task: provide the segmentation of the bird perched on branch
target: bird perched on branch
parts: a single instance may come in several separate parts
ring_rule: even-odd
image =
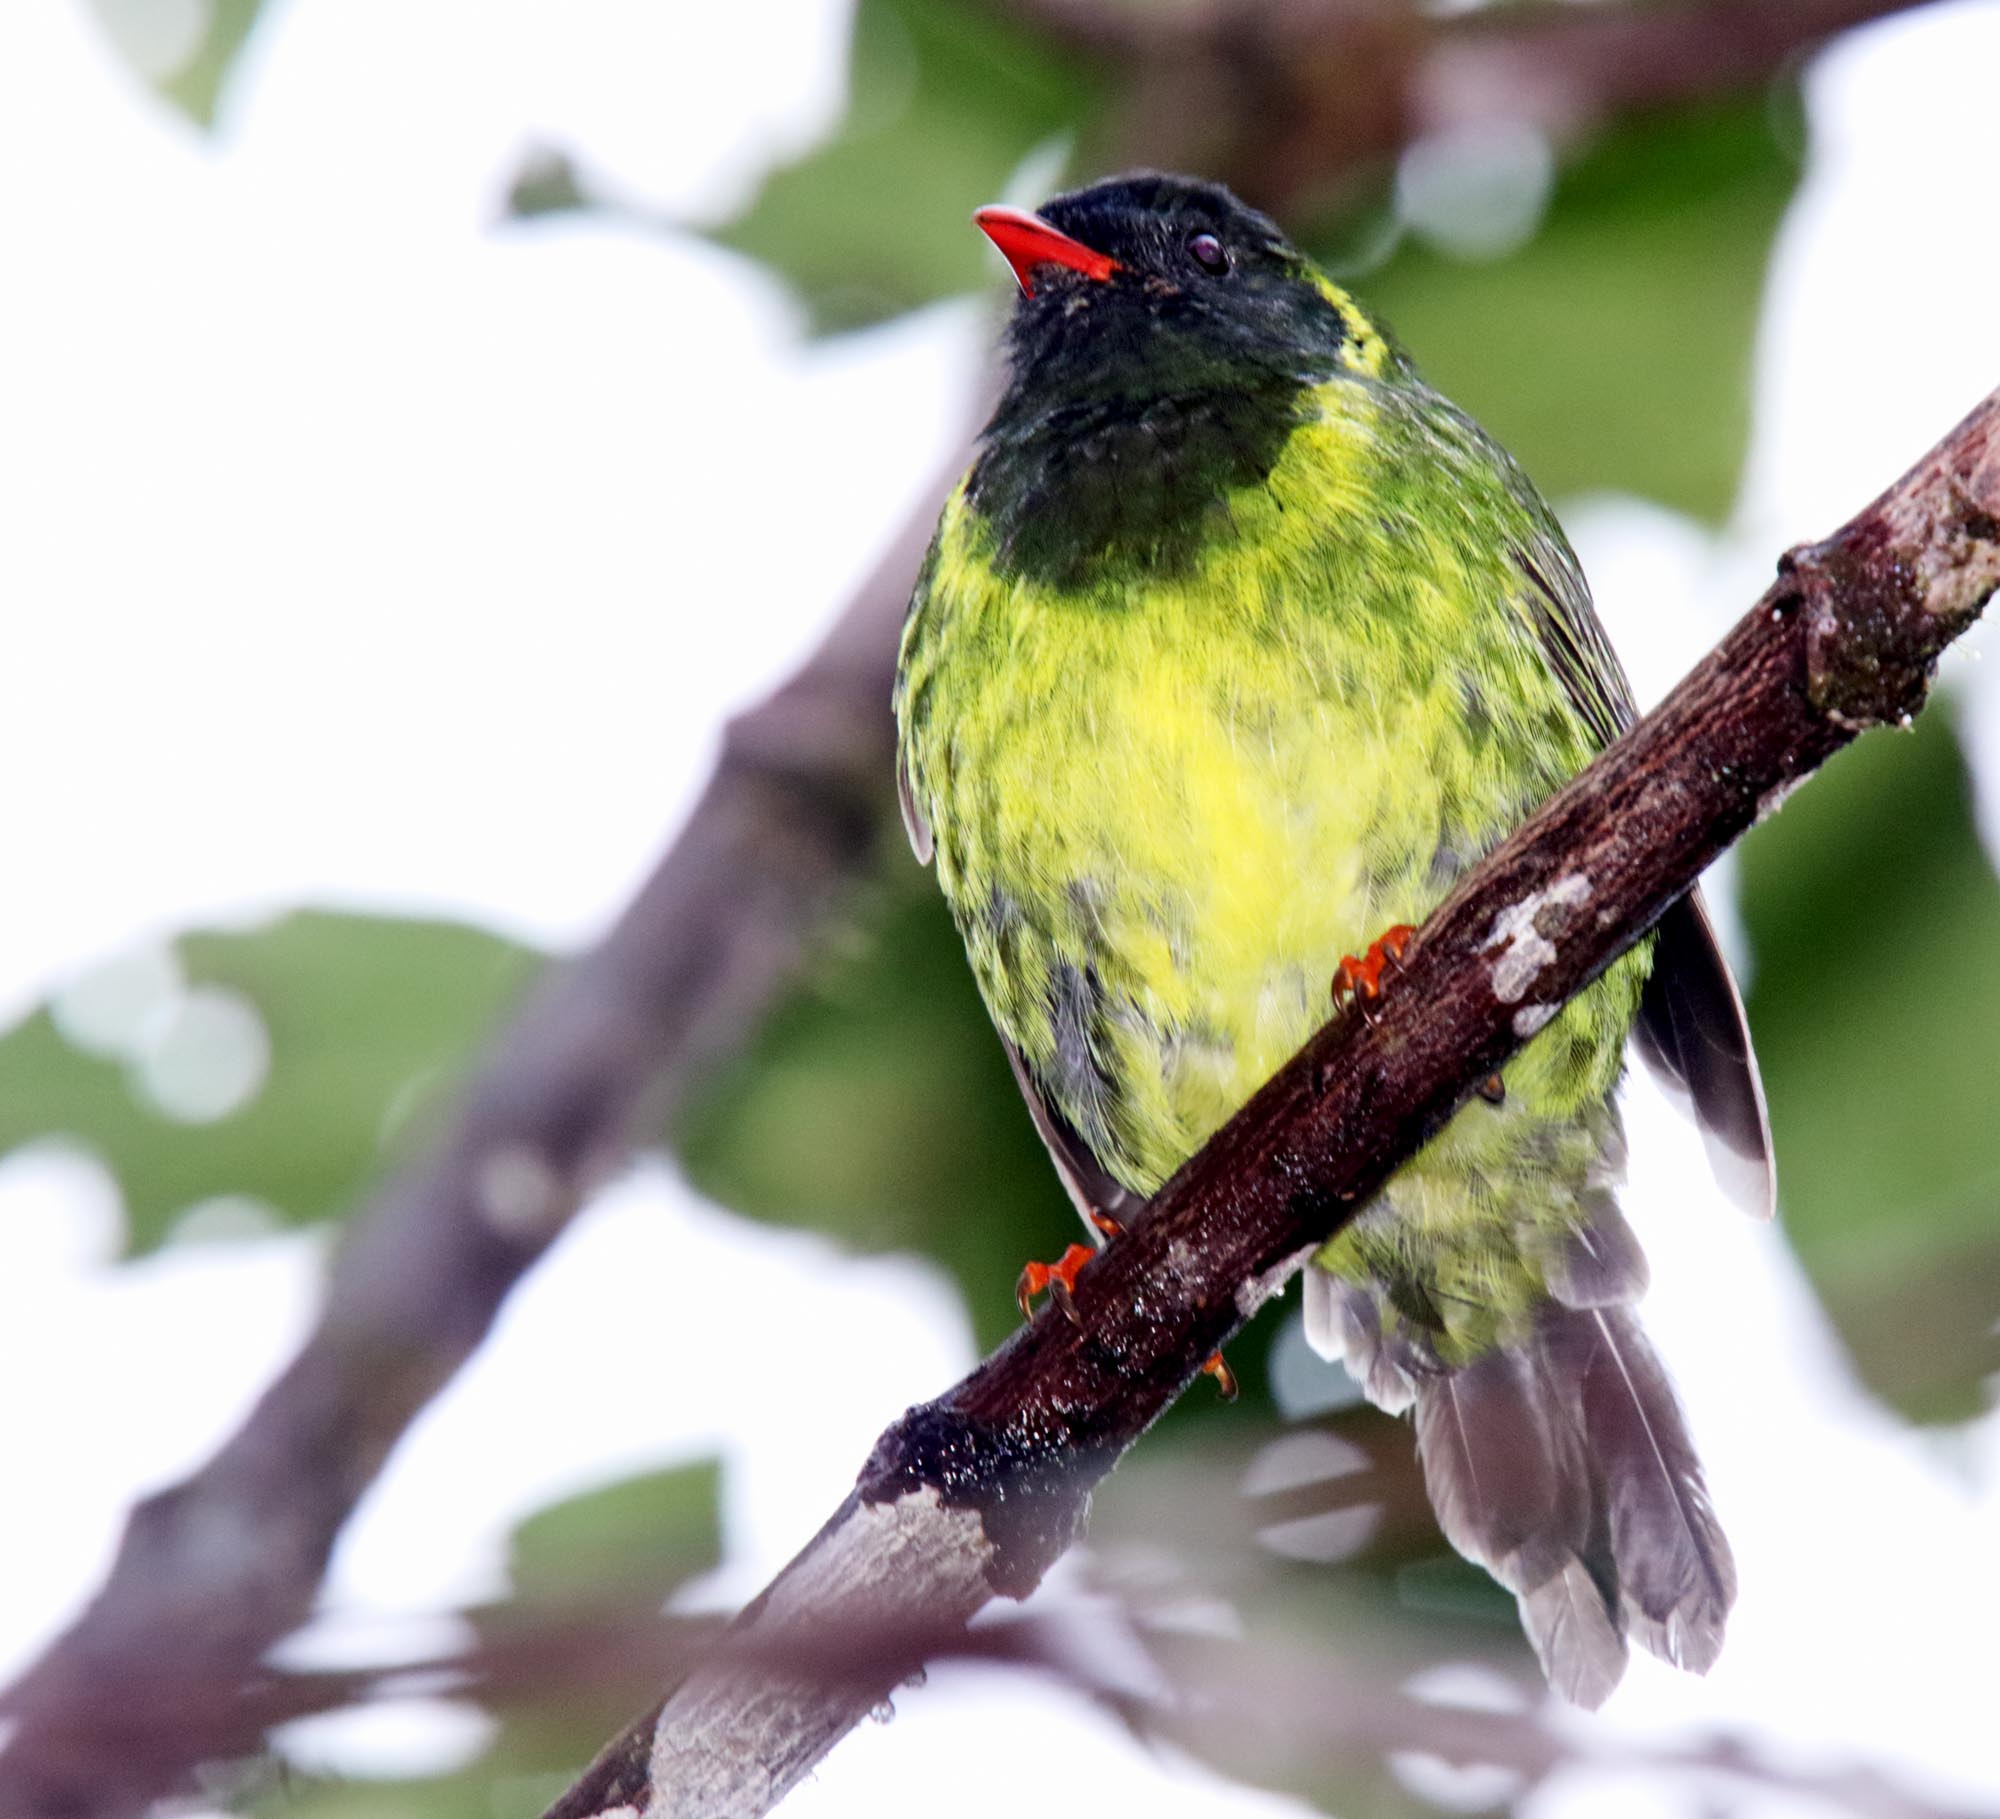
[[[1205,182],[1139,173],[1058,197],[1037,214],[992,207],[976,217],[1020,281],[1007,336],[1012,376],[929,548],[903,637],[896,690],[903,810],[919,858],[931,858],[1040,1132],[1086,1219],[1111,1234],[1329,1015],[1329,984],[1363,998],[1391,989],[1397,947],[1466,869],[1632,720],[1630,694],[1560,527],[1510,456],[1423,381],[1385,331],[1256,212]],[[1740,1002],[1698,900],[1691,899],[1544,1028],[1313,1260],[1306,1273],[1307,1333],[1387,1410],[1414,1410],[1418,1449],[1443,1532],[1512,1591],[1551,1683],[1592,1706],[1618,1682],[1629,1640],[1696,1672],[1715,1661],[1735,1589],[1734,1567],[1671,1387],[1632,1312],[1647,1266],[1616,1204],[1625,1151],[1614,1096],[1628,1036],[1692,1102],[1722,1171],[1760,1211],[1769,1209],[1768,1131]],[[1075,1246],[1049,1276],[1061,1287],[1093,1253]]]

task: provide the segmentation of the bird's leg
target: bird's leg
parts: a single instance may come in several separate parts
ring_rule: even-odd
[[[1076,1279],[1082,1267],[1097,1254],[1091,1246],[1072,1243],[1055,1264],[1032,1262],[1025,1265],[1017,1281],[1017,1302],[1025,1319],[1032,1319],[1034,1297],[1046,1290],[1052,1302],[1077,1326],[1084,1324],[1072,1298]],[[1240,1390],[1236,1376],[1219,1351],[1202,1364],[1203,1371],[1216,1379],[1218,1391],[1225,1401],[1235,1401]],[[1094,1208],[1087,1215],[1091,1224],[1107,1243],[1123,1235],[1124,1227],[1120,1221]]]
[[[1025,1319],[1032,1318],[1034,1298],[1045,1290],[1073,1323],[1082,1325],[1072,1297],[1073,1284],[1082,1267],[1097,1254],[1093,1247],[1073,1242],[1054,1264],[1032,1261],[1024,1265],[1017,1281],[1017,1302]]]
[[[1082,1267],[1097,1254],[1092,1246],[1071,1243],[1056,1263],[1029,1262],[1023,1268],[1017,1281],[1017,1301],[1024,1318],[1031,1318],[1034,1297],[1046,1290],[1054,1302],[1074,1324],[1082,1325],[1072,1299],[1076,1278]],[[1086,1215],[1105,1243],[1122,1235],[1125,1227],[1117,1219],[1091,1208]]]
[[[1382,973],[1387,966],[1397,965],[1416,931],[1413,925],[1395,924],[1368,947],[1365,956],[1344,955],[1333,974],[1331,994],[1336,1007],[1349,997],[1366,1012],[1366,1007],[1382,995]]]

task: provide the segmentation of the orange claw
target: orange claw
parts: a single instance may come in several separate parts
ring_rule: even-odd
[[[1072,1243],[1055,1264],[1029,1261],[1023,1268],[1017,1281],[1017,1301],[1024,1319],[1032,1319],[1034,1298],[1045,1290],[1073,1323],[1082,1324],[1072,1298],[1077,1275],[1098,1253],[1088,1245]],[[1215,1379],[1222,1400],[1234,1402],[1240,1392],[1237,1377],[1220,1352],[1212,1354],[1201,1368]],[[1094,1210],[1088,1215],[1092,1224],[1107,1241],[1123,1235],[1124,1227],[1118,1220]]]
[[[1046,1290],[1072,1320],[1077,1319],[1071,1297],[1076,1278],[1082,1267],[1096,1256],[1096,1251],[1088,1245],[1073,1242],[1055,1264],[1029,1262],[1023,1268],[1017,1281],[1017,1302],[1025,1319],[1032,1318],[1034,1297]]]
[[[1382,990],[1381,979],[1385,966],[1399,962],[1415,932],[1414,926],[1400,923],[1393,926],[1369,946],[1365,957],[1343,956],[1333,975],[1331,990],[1336,1005],[1350,994],[1357,1003],[1365,1005],[1379,998]]]
[[[1072,1321],[1078,1319],[1071,1299],[1078,1271],[1097,1253],[1087,1245],[1071,1244],[1056,1264],[1032,1262],[1025,1265],[1017,1281],[1017,1301],[1024,1318],[1032,1318],[1032,1303],[1035,1296],[1047,1289]],[[1089,1221],[1107,1242],[1123,1236],[1123,1224],[1109,1215],[1093,1209],[1088,1214]]]

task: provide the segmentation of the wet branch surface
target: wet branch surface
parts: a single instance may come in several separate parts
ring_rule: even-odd
[[[1080,1530],[1091,1489],[1258,1306],[1562,1004],[1644,934],[1726,846],[1859,731],[1907,722],[1924,704],[1938,653],[1975,619],[2000,580],[2000,392],[1994,393],[1880,499],[1825,541],[1789,552],[1768,591],[1664,702],[1476,868],[1415,936],[1379,1009],[1335,1017],[1174,1177],[1132,1227],[1079,1276],[1073,1321],[1047,1307],[962,1383],[887,1429],[840,1510],[737,1622],[724,1646],[604,1752],[548,1819],[576,1819],[617,1809],[744,1819],[765,1812],[923,1658],[922,1635],[946,1641],[995,1595],[1025,1596]],[[835,1680],[772,1667],[777,1645],[837,1637],[844,1627],[906,1629],[909,1653]]]

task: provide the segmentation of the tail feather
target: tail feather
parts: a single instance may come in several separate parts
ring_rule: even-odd
[[[1570,1552],[1585,1541],[1590,1504],[1562,1463],[1528,1356],[1503,1347],[1462,1368],[1434,1376],[1419,1385],[1416,1403],[1417,1446],[1440,1525],[1457,1550],[1482,1564],[1517,1591],[1529,1590],[1562,1568]]]
[[[1335,1277],[1320,1268],[1310,1268],[1305,1272],[1304,1321],[1307,1341],[1320,1356],[1344,1364],[1373,1404],[1391,1414],[1405,1413],[1416,1399],[1419,1371],[1436,1368],[1432,1361],[1419,1357],[1407,1342],[1391,1341],[1383,1332],[1378,1308],[1372,1291]]]
[[[1735,1568],[1671,1384],[1630,1308],[1647,1287],[1647,1260],[1616,1202],[1625,1146],[1615,1112],[1607,1104],[1590,1125],[1595,1154],[1570,1182],[1564,1218],[1526,1217],[1510,1236],[1543,1295],[1533,1313],[1509,1328],[1509,1340],[1452,1369],[1444,1365],[1434,1333],[1404,1312],[1391,1316],[1384,1284],[1307,1271],[1306,1335],[1323,1356],[1343,1358],[1371,1401],[1392,1413],[1414,1407],[1419,1457],[1441,1528],[1455,1548],[1516,1594],[1525,1628],[1552,1686],[1575,1703],[1595,1707],[1616,1687],[1632,1642],[1675,1666],[1706,1673],[1718,1657],[1736,1590]]]
[[[1606,1604],[1602,1592],[1581,1558],[1572,1555],[1562,1572],[1518,1598],[1524,1626],[1550,1685],[1566,1699],[1589,1710],[1598,1708],[1619,1683],[1627,1662],[1626,1641]]]
[[[1530,1350],[1502,1347],[1462,1368],[1428,1377],[1417,1386],[1416,1415],[1418,1449],[1432,1501],[1445,1534],[1460,1553],[1484,1566],[1517,1597],[1525,1628],[1552,1685],[1577,1704],[1596,1707],[1621,1677],[1627,1653],[1616,1615],[1588,1561],[1597,1524],[1595,1490],[1570,1423],[1548,1397],[1538,1361]]]
[[[1603,1481],[1621,1614],[1631,1639],[1669,1663],[1701,1674],[1717,1660],[1737,1586],[1733,1558],[1709,1500],[1705,1480],[1666,1373],[1631,1313],[1621,1307],[1580,1311],[1551,1309],[1543,1322],[1542,1349],[1556,1378],[1579,1410],[1587,1448]]]
[[[1453,1545],[1517,1595],[1524,1625],[1553,1687],[1577,1704],[1596,1707],[1619,1682],[1630,1641],[1678,1667],[1705,1673],[1719,1655],[1736,1585],[1734,1565],[1672,1388],[1631,1311],[1621,1306],[1569,1306],[1550,1300],[1530,1336],[1450,1371],[1433,1364],[1413,1373],[1418,1451],[1440,1526]]]
[[[1591,1186],[1578,1195],[1579,1222],[1540,1242],[1536,1248],[1549,1294],[1565,1306],[1578,1309],[1620,1306],[1640,1298],[1649,1282],[1649,1271],[1645,1255],[1608,1186]]]

